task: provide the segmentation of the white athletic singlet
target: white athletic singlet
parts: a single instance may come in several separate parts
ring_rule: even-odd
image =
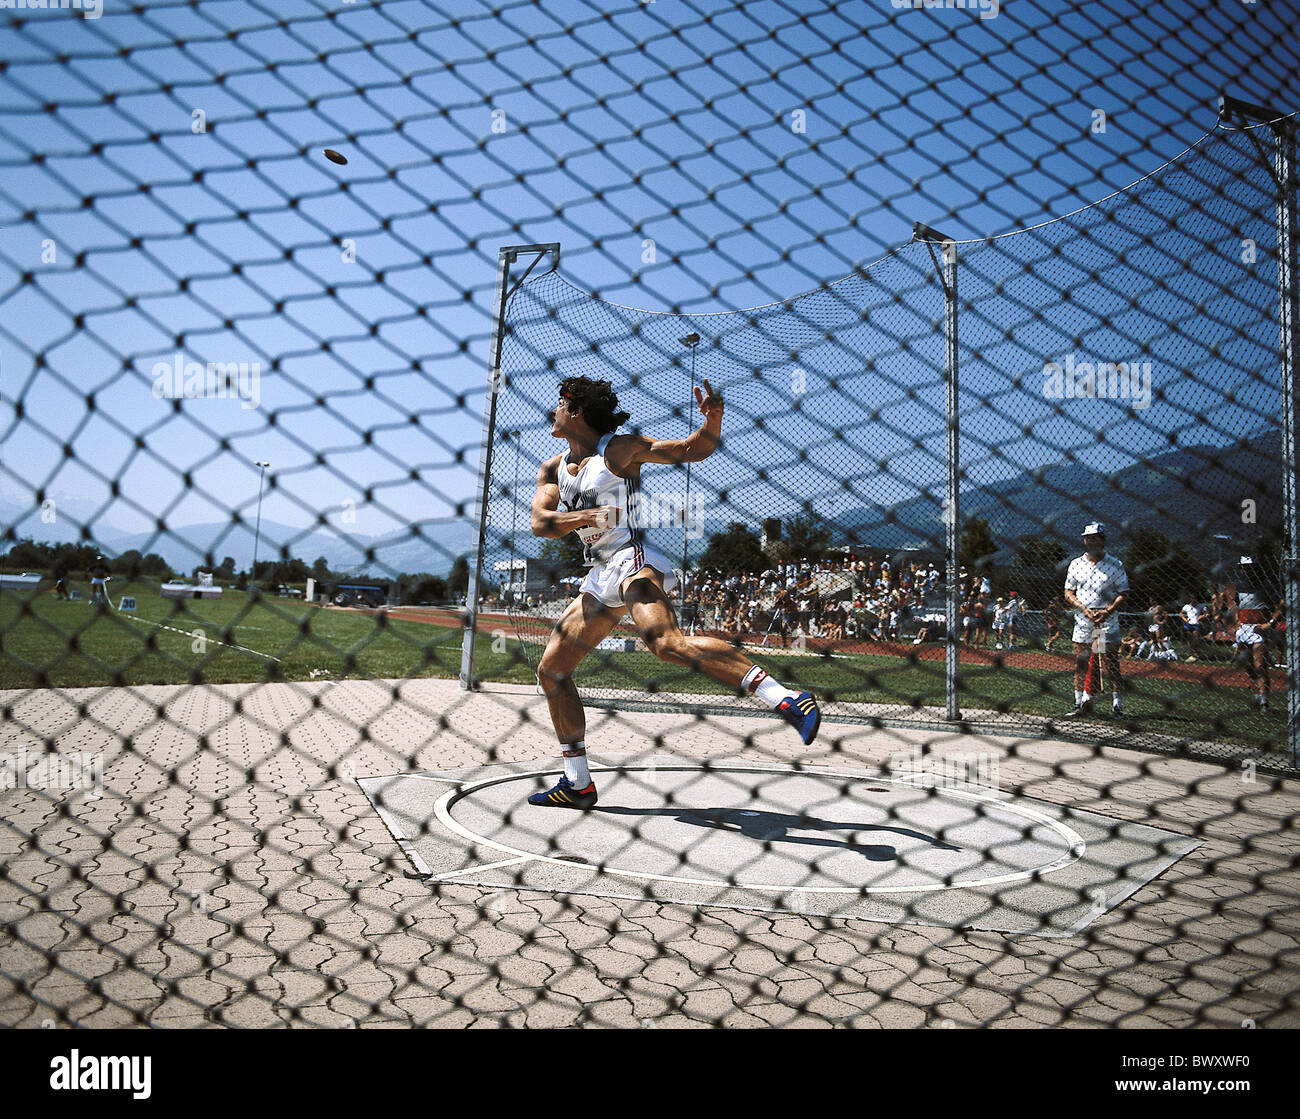
[[[614,433],[601,436],[593,455],[588,458],[576,475],[570,474],[568,451],[561,458],[556,471],[561,501],[566,512],[604,506],[618,508],[618,523],[610,527],[588,526],[576,530],[585,547],[584,562],[589,566],[605,563],[622,548],[645,545],[646,539],[640,526],[638,508],[640,488],[638,480],[624,478],[612,472],[605,461],[604,452]]]

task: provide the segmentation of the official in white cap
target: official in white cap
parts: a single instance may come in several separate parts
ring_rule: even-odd
[[[1094,646],[1109,678],[1113,690],[1112,714],[1122,716],[1122,678],[1120,672],[1120,628],[1118,614],[1129,588],[1126,570],[1118,558],[1106,554],[1105,525],[1094,520],[1083,528],[1084,553],[1070,562],[1067,572],[1064,591],[1065,602],[1077,612],[1073,638],[1076,661],[1075,674],[1075,707],[1066,717],[1075,717],[1091,712],[1093,696],[1086,690],[1089,659]]]

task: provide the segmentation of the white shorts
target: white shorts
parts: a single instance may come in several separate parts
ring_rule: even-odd
[[[619,607],[625,605],[622,590],[623,582],[646,566],[650,566],[662,574],[664,592],[670,594],[677,588],[678,582],[669,560],[657,547],[647,542],[629,545],[616,552],[606,561],[592,567],[581,585],[580,592],[592,594],[606,607]]]
[[[1073,636],[1073,641],[1077,644],[1091,645],[1100,635],[1104,633],[1107,645],[1118,650],[1120,642],[1120,626],[1115,616],[1111,615],[1106,624],[1099,626],[1094,623],[1081,614],[1076,613],[1076,618]]]

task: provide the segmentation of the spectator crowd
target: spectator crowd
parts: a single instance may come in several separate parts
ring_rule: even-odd
[[[1241,628],[1243,621],[1234,587],[1218,586],[1207,603],[1199,603],[1190,598],[1177,610],[1151,597],[1145,614],[1125,632],[1121,645],[1121,655],[1131,659],[1137,659],[1196,662],[1210,648],[1241,644]],[[1280,601],[1262,613],[1267,616],[1257,626],[1269,648],[1280,643],[1285,632],[1284,602]]]
[[[893,563],[886,556],[868,556],[785,563],[756,574],[725,575],[715,570],[692,571],[685,582],[684,625],[729,634],[760,633],[782,647],[802,637],[831,640],[900,641],[907,632],[914,644],[942,636],[944,616],[942,573],[933,561],[909,560]],[[973,577],[961,568],[963,617],[971,619],[966,641],[973,647],[986,646],[990,629],[1001,643],[1014,641],[1014,620],[1020,609],[1016,592],[995,600],[987,578]]]
[[[935,562],[913,559],[892,565],[887,556],[784,563],[757,574],[731,575],[705,570],[690,573],[685,584],[683,626],[730,635],[759,634],[781,648],[804,638],[837,641],[920,643],[943,639],[946,607],[942,574]],[[1121,655],[1130,658],[1197,661],[1209,647],[1231,652],[1238,632],[1237,602],[1232,586],[1219,586],[1204,604],[1184,594],[1181,606],[1151,601],[1145,614],[1125,614],[1131,620],[1122,640]],[[1049,653],[1064,634],[1063,654],[1069,652],[1074,613],[1056,592],[1043,607],[1033,609],[1018,589],[994,593],[989,577],[960,568],[959,619],[961,644],[970,649],[1011,650],[1024,647],[1028,619]],[[1280,603],[1271,613],[1270,640],[1276,644],[1284,627]]]
[[[758,573],[726,575],[715,569],[693,570],[686,576],[681,621],[684,629],[760,639],[773,646],[787,647],[804,639],[859,642],[909,642],[915,645],[944,638],[946,609],[944,578],[936,562],[923,559],[892,560],[885,554],[783,563]],[[979,650],[1012,650],[1025,647],[1028,629],[1047,652],[1070,653],[1074,613],[1058,591],[1036,588],[1048,601],[1034,608],[1020,591],[1002,587],[995,593],[988,574],[972,573],[964,566],[959,571],[959,639],[964,647]],[[1218,586],[1205,603],[1185,594],[1171,604],[1150,599],[1146,612],[1128,611],[1119,651],[1122,658],[1195,662],[1212,648],[1230,656],[1239,638],[1238,604],[1233,586]],[[1267,613],[1270,624],[1259,626],[1271,657],[1285,630],[1282,603]],[[557,584],[525,603],[527,607],[569,602],[574,588]]]

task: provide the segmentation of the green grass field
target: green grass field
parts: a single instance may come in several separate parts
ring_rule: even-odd
[[[1285,692],[1275,689],[1271,709],[1263,714],[1248,707],[1248,692],[1238,688],[1210,689],[1195,683],[1165,678],[1131,681],[1125,696],[1125,722],[1143,731],[1175,737],[1218,741],[1269,751],[1284,749],[1286,741]],[[917,660],[883,655],[791,656],[756,654],[750,649],[749,655],[776,678],[814,692],[825,701],[929,706],[941,713],[945,703],[945,666],[942,660]],[[962,666],[960,704],[963,712],[989,710],[1059,717],[1073,706],[1073,677],[1068,673],[1012,665],[975,664]],[[655,690],[725,695],[728,689],[692,672],[663,664],[647,653],[627,653],[590,661],[578,672],[578,683],[585,688],[645,689],[651,680]],[[1098,699],[1098,707],[1109,711],[1109,695]]]
[[[92,607],[85,601],[58,602],[49,592],[30,598],[0,592],[0,688],[101,686],[115,684],[215,683],[459,676],[462,630],[457,626],[329,609],[272,597],[253,602],[244,594],[228,594],[221,600],[163,600],[151,586],[113,585],[113,598],[134,593],[139,607],[133,614]],[[1238,688],[1211,689],[1194,682],[1157,677],[1135,682],[1126,698],[1126,718],[1143,730],[1183,738],[1224,741],[1260,750],[1279,750],[1285,742],[1285,693],[1275,691],[1273,710],[1263,715],[1248,708],[1248,693]],[[944,662],[882,655],[795,656],[761,652],[753,657],[778,679],[810,689],[828,701],[943,707]],[[963,666],[961,704],[964,711],[988,709],[1057,717],[1072,706],[1072,679],[1067,672],[1020,667],[978,664]],[[664,663],[645,652],[592,655],[578,672],[577,682],[590,693],[609,689],[727,695],[727,689],[700,674]],[[536,680],[518,640],[481,633],[475,645],[475,675],[485,680],[527,684]]]
[[[220,600],[163,600],[154,587],[112,585],[113,600],[134,593],[139,607],[132,614],[92,607],[85,601],[60,602],[47,593],[26,601],[7,592],[0,599],[0,688],[41,686],[74,687],[97,685],[251,681],[454,676],[459,675],[461,631],[417,622],[378,619],[357,612],[314,607],[288,599],[264,598],[253,604],[245,594],[228,594]],[[520,667],[520,681],[532,679],[525,665]],[[491,655],[491,640],[484,637],[481,641]]]

